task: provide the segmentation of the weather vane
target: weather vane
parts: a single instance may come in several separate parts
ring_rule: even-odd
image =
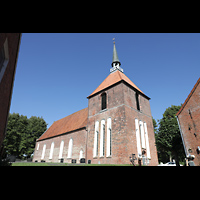
[[[113,38],[113,42],[115,45],[115,38]]]

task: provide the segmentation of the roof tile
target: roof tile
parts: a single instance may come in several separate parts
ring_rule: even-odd
[[[109,74],[109,76],[95,89],[93,93],[88,96],[88,98],[99,92],[108,87],[114,84],[123,80],[139,91],[143,94],[144,94],[128,77],[123,73],[118,70],[114,72]]]
[[[88,108],[84,108],[86,109],[83,109],[70,115],[59,120],[54,122],[50,127],[38,140],[43,140],[52,137],[57,136],[61,134],[73,131],[81,128],[86,127],[87,123],[88,115]]]

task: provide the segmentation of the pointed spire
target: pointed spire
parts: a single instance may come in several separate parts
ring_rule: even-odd
[[[113,45],[114,43],[113,52],[113,60],[111,65],[112,65],[113,68],[115,62],[117,64],[118,62],[120,67],[121,64],[118,57],[116,48],[115,44],[115,40],[114,42],[115,38],[113,38]]]
[[[113,60],[111,66],[113,67],[110,69],[110,73],[114,72],[114,71],[118,70],[122,72],[123,72],[123,69],[119,66],[121,66],[121,64],[118,57],[116,48],[115,43],[115,38],[113,38],[113,45],[114,43],[113,50]]]

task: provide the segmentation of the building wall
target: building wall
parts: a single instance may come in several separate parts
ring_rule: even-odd
[[[122,163],[121,158],[119,155],[124,153],[124,151],[121,147],[123,146],[121,145],[116,146],[118,145],[116,144],[124,143],[124,137],[120,137],[124,134],[124,124],[122,123],[125,119],[125,114],[123,93],[120,91],[123,91],[123,84],[121,83],[111,88],[106,90],[107,98],[107,109],[101,111],[101,95],[102,93],[96,95],[92,97],[88,100],[88,114],[89,112],[88,121],[88,132],[87,155],[87,160],[91,160],[93,164],[94,163],[99,163],[103,164],[104,163],[109,164],[114,163],[118,164]],[[106,156],[107,152],[106,153],[107,133],[107,120],[110,116],[111,117],[112,131],[112,156],[107,158]],[[101,120],[105,119],[105,152],[104,157],[100,157],[100,142],[101,124]],[[94,136],[95,128],[95,122],[99,120],[99,129],[98,150],[98,154],[97,158],[93,158]]]
[[[39,163],[41,160],[45,160],[45,162],[60,162],[59,155],[60,149],[60,145],[62,140],[64,141],[64,145],[62,158],[63,158],[65,163],[71,163],[72,158],[73,159],[76,159],[76,163],[80,163],[79,157],[80,155],[80,151],[83,150],[83,158],[87,157],[86,156],[86,142],[87,132],[84,127],[84,129],[79,130],[68,134],[63,135],[48,139],[36,142],[33,160],[34,163],[36,159]],[[72,137],[73,141],[72,152],[72,156],[71,158],[67,158],[68,156],[68,150],[69,142]],[[54,148],[53,155],[52,159],[49,159],[51,145],[53,141],[54,143]],[[43,145],[46,144],[46,146],[45,155],[43,159],[41,159],[43,149]],[[37,151],[38,143],[39,144],[39,148]]]
[[[151,158],[148,163],[148,165],[158,165],[157,153],[155,143],[154,132],[150,107],[149,101],[146,97],[139,95],[140,109],[138,112],[135,97],[135,90],[131,88],[124,82],[121,82],[110,87],[101,93],[95,95],[88,99],[88,121],[87,130],[84,129],[67,134],[41,141],[36,141],[35,151],[33,161],[38,160],[40,163],[44,144],[46,144],[45,156],[42,160],[49,162],[60,162],[59,155],[61,141],[64,140],[64,147],[63,154],[64,162],[70,163],[72,159],[76,159],[79,164],[79,160],[80,150],[83,149],[83,157],[86,158],[86,162],[90,159],[92,164],[129,164],[130,162],[129,156],[134,153],[138,157],[135,120],[137,117],[138,121],[146,122],[147,126]],[[107,120],[111,117],[111,127],[112,131],[111,142],[111,156],[107,156],[107,134],[109,134]],[[102,120],[105,120],[104,156],[100,157],[101,129]],[[94,154],[95,124],[98,120],[99,124],[98,132],[99,130],[98,143],[98,154],[95,158],[93,152]],[[107,96],[107,107],[105,110],[101,110],[101,96],[103,92],[106,92]],[[73,138],[73,143],[72,158],[68,159],[68,147],[70,138]],[[54,142],[54,150],[52,159],[49,159],[51,143]],[[136,164],[139,163],[137,159]],[[37,149],[39,143],[39,149]]]
[[[181,112],[178,116],[179,122],[182,132],[182,134],[184,142],[186,149],[186,153],[189,154],[188,150],[190,147],[192,151],[190,154],[192,155],[195,155],[195,159],[193,160],[195,164],[196,165],[200,165],[200,155],[197,150],[198,146],[200,147],[200,103],[199,105],[200,99],[200,85],[198,85],[194,92],[185,106]],[[189,109],[191,114],[190,116],[189,111]],[[195,135],[196,133],[196,137]]]
[[[139,94],[140,107],[140,111],[137,110],[136,102],[135,97],[135,91],[123,82],[120,83],[115,85],[104,91],[107,93],[107,109],[101,111],[101,93],[89,98],[88,106],[89,110],[88,123],[88,133],[87,156],[87,160],[91,160],[93,164],[94,163],[125,164],[130,164],[129,156],[133,153],[137,154],[136,136],[135,125],[135,117],[142,121],[147,123],[151,153],[151,159],[149,165],[158,165],[157,153],[155,145],[154,131],[153,126],[151,114],[149,100]],[[101,120],[105,118],[105,153],[104,157],[99,157],[100,150],[100,133],[99,135],[98,153],[97,157],[93,158],[94,137],[95,129],[95,122],[99,121],[99,132],[101,132]],[[107,119],[111,116],[112,124],[112,157],[106,157],[107,129]]]
[[[13,85],[16,67],[16,65],[18,54],[21,35],[20,33],[0,33],[0,51],[2,48],[7,38],[8,46],[8,50],[9,58],[8,63],[2,78],[0,82],[0,148],[1,146],[5,136],[7,120],[10,108],[11,97],[12,95]]]
[[[130,146],[129,149],[133,148],[132,152],[130,153],[134,153],[137,157],[138,153],[137,146],[136,133],[136,129],[135,118],[138,119],[138,122],[141,121],[147,125],[148,139],[150,151],[150,155],[151,159],[147,162],[149,162],[148,165],[151,166],[156,166],[158,165],[157,148],[156,150],[155,140],[154,129],[153,127],[152,116],[150,116],[146,115],[139,111],[137,111],[127,106],[126,106],[125,110],[126,114],[126,119],[127,123],[126,128],[127,128],[126,132],[130,139],[128,139],[129,143],[127,144]],[[147,156],[147,150],[146,151],[144,155],[146,158]],[[147,149],[147,148],[146,139],[145,141],[146,149]],[[138,163],[138,159],[137,162],[135,163]],[[141,136],[140,139],[141,141]]]
[[[153,166],[157,166],[158,162],[157,151],[155,143],[155,138],[153,125],[151,111],[150,107],[150,103],[148,99],[141,95],[139,95],[139,97],[140,111],[137,110],[136,101],[135,95],[136,91],[129,87],[125,85],[124,86],[124,100],[126,107],[125,105],[126,121],[126,129],[127,135],[130,139],[127,140],[130,141],[128,145],[130,146],[129,149],[133,151],[131,152],[137,155],[137,151],[136,144],[137,144],[136,137],[136,131],[135,118],[137,118],[139,122],[140,121],[145,122],[147,125],[148,136],[150,151],[151,158],[148,165]],[[143,155],[147,156],[147,152]],[[146,140],[145,143],[146,145]]]

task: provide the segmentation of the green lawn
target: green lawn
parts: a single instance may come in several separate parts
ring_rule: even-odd
[[[27,162],[21,163],[23,162],[19,163],[21,162],[14,162],[14,164],[13,162],[11,166],[49,166],[48,163],[41,163]]]
[[[60,163],[45,163],[37,162],[39,163],[31,162],[27,162],[21,163],[23,162],[19,163],[21,162],[16,162],[12,163],[12,166],[133,166],[129,164],[123,164],[125,165],[120,164],[116,165],[118,164],[76,164]]]

